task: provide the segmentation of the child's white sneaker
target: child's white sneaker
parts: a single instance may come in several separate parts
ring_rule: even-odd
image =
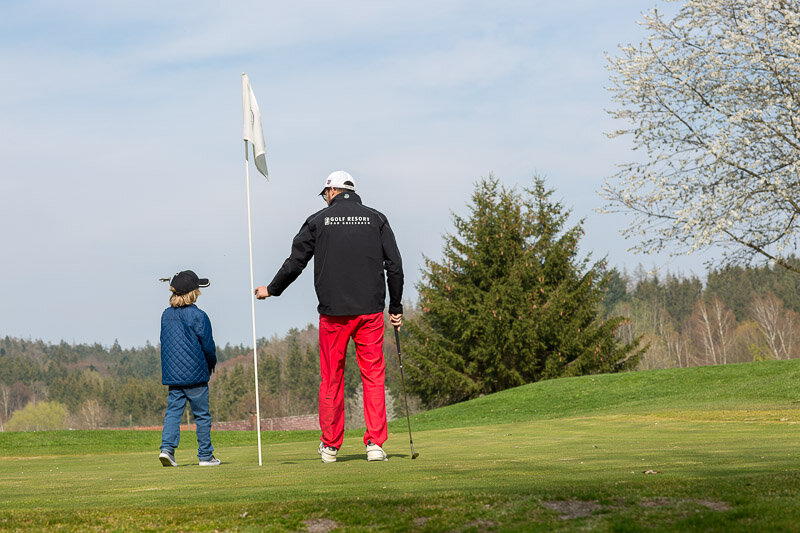
[[[172,453],[162,450],[159,455],[159,459],[162,465],[166,467],[177,467],[178,465]]]
[[[336,456],[338,452],[336,448],[331,446],[327,446],[321,441],[317,452],[320,454],[320,455],[323,462],[328,463],[336,462]]]
[[[221,464],[221,461],[213,456],[212,455],[210,459],[203,460],[199,460],[199,466],[216,466]]]
[[[368,461],[388,461],[388,457],[387,455],[380,445],[375,444],[370,441],[369,440],[366,446],[367,458]]]

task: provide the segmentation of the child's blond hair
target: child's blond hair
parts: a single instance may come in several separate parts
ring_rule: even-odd
[[[169,301],[171,306],[177,308],[191,305],[196,302],[197,298],[201,293],[200,289],[195,289],[188,293],[182,295],[178,295],[176,290],[170,285],[170,291],[173,293],[170,297]]]

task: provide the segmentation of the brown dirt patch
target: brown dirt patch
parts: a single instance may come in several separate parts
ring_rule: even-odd
[[[667,498],[652,498],[639,501],[639,506],[649,508],[674,506],[683,503],[691,503],[703,506],[712,510],[721,512],[729,510],[731,507],[727,502],[701,499],[681,499],[675,500]]]
[[[336,521],[324,518],[318,518],[316,519],[311,519],[303,521],[303,523],[306,527],[306,531],[309,533],[326,533],[340,526]]]
[[[673,505],[672,501],[666,498],[654,498],[652,499],[645,499],[640,501],[639,504],[642,507],[646,507],[650,508],[655,507],[664,507],[668,506]]]
[[[705,500],[686,500],[706,507],[713,510],[718,511],[726,511],[730,509],[730,505],[726,502],[721,501]]]
[[[479,519],[468,523],[463,526],[464,529],[468,529],[475,528],[480,532],[488,531],[494,528],[496,524],[490,520]]]
[[[588,517],[603,509],[603,506],[594,501],[568,500],[560,501],[546,501],[542,502],[543,506],[549,509],[560,513],[559,518],[563,520]]]

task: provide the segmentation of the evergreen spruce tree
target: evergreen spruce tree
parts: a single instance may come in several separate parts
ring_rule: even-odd
[[[280,393],[282,381],[281,382],[282,365],[280,359],[273,354],[267,354],[259,357],[259,374],[260,386],[262,386],[265,394],[276,396]]]
[[[638,343],[620,346],[614,333],[624,317],[599,318],[600,305],[609,279],[602,262],[590,264],[589,259],[578,259],[578,242],[583,233],[581,225],[566,229],[569,212],[551,198],[553,191],[547,190],[543,179],[536,178],[532,188],[521,193],[501,186],[492,176],[477,183],[467,219],[454,215],[455,235],[446,235],[441,262],[426,258],[422,281],[418,285],[421,313],[407,323],[409,341],[407,345],[409,388],[429,406],[443,405],[543,379],[629,369],[638,362]]]
[[[318,411],[318,405],[320,381],[319,343],[306,346],[302,362],[302,370],[300,390],[302,391],[302,401],[307,413],[312,413]]]

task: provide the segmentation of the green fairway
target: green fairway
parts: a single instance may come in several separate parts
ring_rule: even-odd
[[[324,464],[318,459],[316,432],[264,433],[264,465],[259,467],[253,433],[216,431],[212,435],[221,467],[198,467],[193,433],[185,433],[177,456],[180,468],[162,468],[157,458],[160,433],[127,431],[0,433],[0,446],[5,458],[0,468],[0,530],[197,530],[352,531],[550,531],[557,530],[792,531],[800,530],[800,471],[797,467],[800,417],[800,360],[572,378],[534,384],[412,417],[418,459],[411,461],[405,419],[392,422],[388,444],[389,462],[367,463],[359,432],[348,432],[337,463]]]

